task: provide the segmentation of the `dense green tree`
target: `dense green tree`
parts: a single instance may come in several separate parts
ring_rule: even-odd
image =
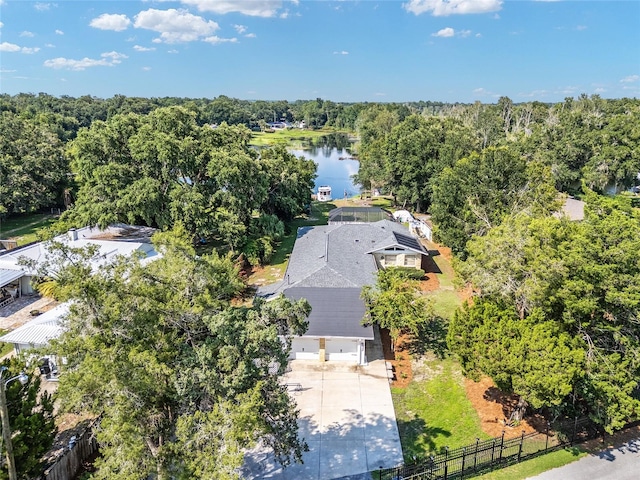
[[[413,207],[419,213],[431,206],[434,179],[440,172],[471,152],[476,145],[469,131],[458,122],[448,119],[411,115],[393,129],[387,139],[386,148],[387,161],[385,167],[388,180],[386,185],[398,198],[399,202]]]
[[[314,162],[302,157],[297,157],[287,152],[283,146],[279,146],[265,150],[261,153],[260,164],[267,183],[267,197],[261,206],[261,210],[268,214],[272,214],[283,220],[290,220],[302,213],[305,206],[309,204],[310,198],[309,193],[313,188],[316,175],[316,166]]]
[[[48,124],[23,118],[9,111],[0,112],[0,213],[23,213],[36,211],[41,208],[59,204],[63,189],[67,185],[69,169],[68,163],[63,154],[63,144],[55,131],[50,129]]]
[[[559,207],[555,201],[557,195],[549,170],[538,164],[527,165],[524,159],[515,151],[507,147],[490,147],[479,153],[474,152],[469,156],[458,161],[453,167],[445,168],[434,182],[433,191],[432,218],[436,226],[437,237],[459,255],[464,256],[466,243],[472,235],[484,235],[493,227],[499,224],[506,215],[522,211],[541,213],[552,211]]]
[[[359,136],[358,152],[359,166],[358,173],[354,176],[354,180],[366,189],[376,188],[385,185],[388,181],[386,167],[386,140],[391,131],[400,121],[398,113],[382,106],[373,106],[362,111],[358,117],[356,124],[356,130]]]
[[[217,236],[233,250],[242,247],[255,213],[275,214],[285,221],[301,213],[309,200],[316,167],[312,161],[294,157],[283,148],[267,149],[260,154],[249,146],[250,131],[242,126],[229,126],[224,123],[214,129],[207,125],[198,126],[195,113],[182,107],[170,107],[155,110],[147,116],[132,114],[114,116],[106,122],[95,122],[90,129],[82,130],[68,148],[79,189],[75,206],[67,216],[78,223],[104,226],[114,222],[141,223],[166,229],[180,222],[193,234],[202,237]]]
[[[68,297],[74,300],[64,334],[53,348],[69,362],[61,375],[58,394],[63,410],[102,414],[97,434],[102,456],[96,463],[98,470],[94,478],[137,479],[151,475],[161,478],[237,478],[243,450],[261,440],[273,448],[277,459],[284,465],[300,460],[305,444],[297,435],[297,411],[285,388],[278,381],[286,366],[291,335],[304,333],[310,306],[305,301],[291,302],[282,297],[271,302],[256,302],[253,307],[234,307],[229,303],[243,286],[229,257],[214,255],[196,256],[185,230],[179,229],[154,236],[154,241],[162,257],[150,263],[122,258],[94,273],[82,261],[70,262],[69,257],[81,259],[93,254],[63,247],[50,260]]]
[[[640,371],[640,331],[638,324],[640,301],[640,217],[636,211],[589,193],[586,220],[576,223],[551,217],[541,218],[520,215],[491,230],[485,237],[476,237],[468,243],[469,257],[461,269],[465,277],[473,283],[484,300],[476,318],[469,311],[456,317],[451,326],[450,344],[469,366],[493,376],[504,385],[534,401],[535,405],[557,406],[558,410],[586,412],[610,431],[617,429],[640,413],[640,402],[636,393]],[[537,380],[523,378],[515,382],[513,368],[506,366],[502,373],[491,363],[500,363],[508,351],[524,358],[509,360],[519,366],[530,353],[512,348],[509,343],[514,336],[528,338],[524,329],[531,333],[541,332],[535,343],[546,346],[549,362],[558,363],[553,358],[566,358],[569,365],[581,365],[582,374],[573,377],[571,392],[558,404],[560,397],[540,403],[549,388]],[[498,314],[485,314],[492,308],[509,312],[503,322]],[[491,322],[496,331],[516,329],[517,334],[494,335]],[[559,381],[557,394],[568,391],[564,386],[569,377]],[[485,342],[497,345],[495,350],[486,349],[478,344]],[[559,375],[550,370],[548,375]],[[544,372],[534,374],[541,377]]]
[[[361,294],[367,308],[367,314],[363,322],[368,323],[376,323],[381,327],[389,330],[394,344],[401,333],[406,332],[417,334],[421,328],[434,318],[432,302],[421,293],[418,281],[412,278],[412,272],[402,267],[395,268],[391,267],[380,271],[379,270],[375,286],[364,286]]]
[[[555,322],[546,319],[538,308],[525,318],[520,318],[514,307],[486,296],[457,311],[448,331],[448,343],[450,348],[457,353],[467,374],[476,379],[482,374],[491,376],[501,390],[518,393],[534,408],[550,407],[557,410],[567,399],[583,376],[586,360],[582,342],[565,331]]]
[[[14,457],[18,478],[26,480],[33,478],[40,474],[43,466],[42,458],[52,446],[57,430],[55,425],[53,400],[50,394],[40,391],[41,381],[39,375],[30,374],[26,384],[22,385],[20,381],[12,381],[6,388],[6,396],[12,439]],[[14,358],[4,360],[1,365],[7,368],[2,377],[2,382],[27,370],[23,361]],[[3,462],[0,472],[0,478],[5,479],[9,478],[6,464]],[[4,459],[4,448],[2,448],[2,458]]]

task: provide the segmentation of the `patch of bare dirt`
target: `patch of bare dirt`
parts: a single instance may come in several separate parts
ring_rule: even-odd
[[[498,389],[490,378],[486,377],[478,382],[465,378],[464,382],[467,396],[480,417],[482,431],[493,437],[501,436],[504,430],[506,438],[517,437],[523,433],[540,432],[545,431],[546,422],[542,416],[536,415],[528,416],[518,424],[514,426],[507,425],[508,418],[517,405],[519,397],[513,394],[509,395],[504,393]]]
[[[395,347],[395,351],[391,351],[391,338],[387,329],[380,329],[384,356],[385,360],[392,365],[394,374],[392,386],[402,388],[406,388],[413,379],[412,362],[412,357],[409,351],[408,346],[411,338],[407,335],[401,335],[398,339]]]
[[[435,273],[428,273],[423,280],[420,281],[420,290],[423,292],[430,292],[438,290],[440,287],[440,283]]]

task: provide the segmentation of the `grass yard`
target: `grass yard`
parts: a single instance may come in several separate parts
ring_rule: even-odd
[[[563,466],[573,462],[587,455],[587,453],[575,447],[555,451],[511,466],[482,475],[473,478],[477,480],[522,480],[542,473],[551,469]]]
[[[13,346],[14,345],[10,343],[0,342],[0,357],[4,357],[6,355],[10,353],[14,350]],[[9,331],[0,329],[0,336],[6,335],[5,334]]]
[[[454,289],[454,283],[455,273],[452,266],[450,261],[441,254],[432,256],[432,257],[440,271],[437,275],[440,283],[440,288],[447,289]]]
[[[450,448],[458,448],[475,442],[476,438],[485,439],[490,438],[480,429],[480,420],[471,403],[467,398],[459,364],[452,358],[439,359],[425,356],[420,361],[414,362],[413,381],[405,388],[392,388],[392,394],[405,461],[410,462],[414,456],[421,458],[430,452],[440,452],[446,445]]]
[[[425,293],[426,296],[432,299],[434,308],[435,315],[447,320],[451,320],[458,307],[461,306],[462,302],[458,294],[453,290],[440,290],[438,291]]]
[[[296,148],[300,147],[306,142],[313,139],[324,136],[330,133],[336,133],[331,130],[311,130],[292,129],[288,130],[277,130],[271,133],[261,132],[253,132],[250,144],[256,146],[264,146],[285,145]]]
[[[37,235],[37,231],[42,228],[53,225],[57,219],[55,216],[48,214],[26,214],[22,215],[16,216],[0,220],[0,238],[5,239],[12,239],[17,240],[19,246],[38,240]]]

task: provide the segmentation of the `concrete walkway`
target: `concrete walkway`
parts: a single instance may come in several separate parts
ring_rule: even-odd
[[[364,367],[328,362],[324,364],[297,360],[290,363],[292,369],[283,380],[290,384],[300,384],[302,390],[296,391],[294,385],[289,388],[300,409],[299,435],[304,438],[309,446],[309,451],[303,455],[304,465],[296,464],[284,469],[274,462],[271,454],[263,449],[257,448],[246,455],[242,478],[253,479],[276,478],[286,480],[327,480],[350,476],[350,478],[368,478],[367,472],[396,465],[402,462],[402,452],[384,360],[377,360]]]

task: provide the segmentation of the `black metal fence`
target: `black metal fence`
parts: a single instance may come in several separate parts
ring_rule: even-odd
[[[480,441],[462,448],[450,450],[446,448],[441,453],[433,454],[416,462],[388,469],[383,469],[373,472],[373,478],[377,480],[441,480],[467,478],[479,473],[501,468],[526,459],[569,445],[598,437],[604,434],[602,429],[588,418],[578,418],[552,425],[548,425],[544,432],[523,433],[515,438],[505,438],[504,431],[501,437]]]

